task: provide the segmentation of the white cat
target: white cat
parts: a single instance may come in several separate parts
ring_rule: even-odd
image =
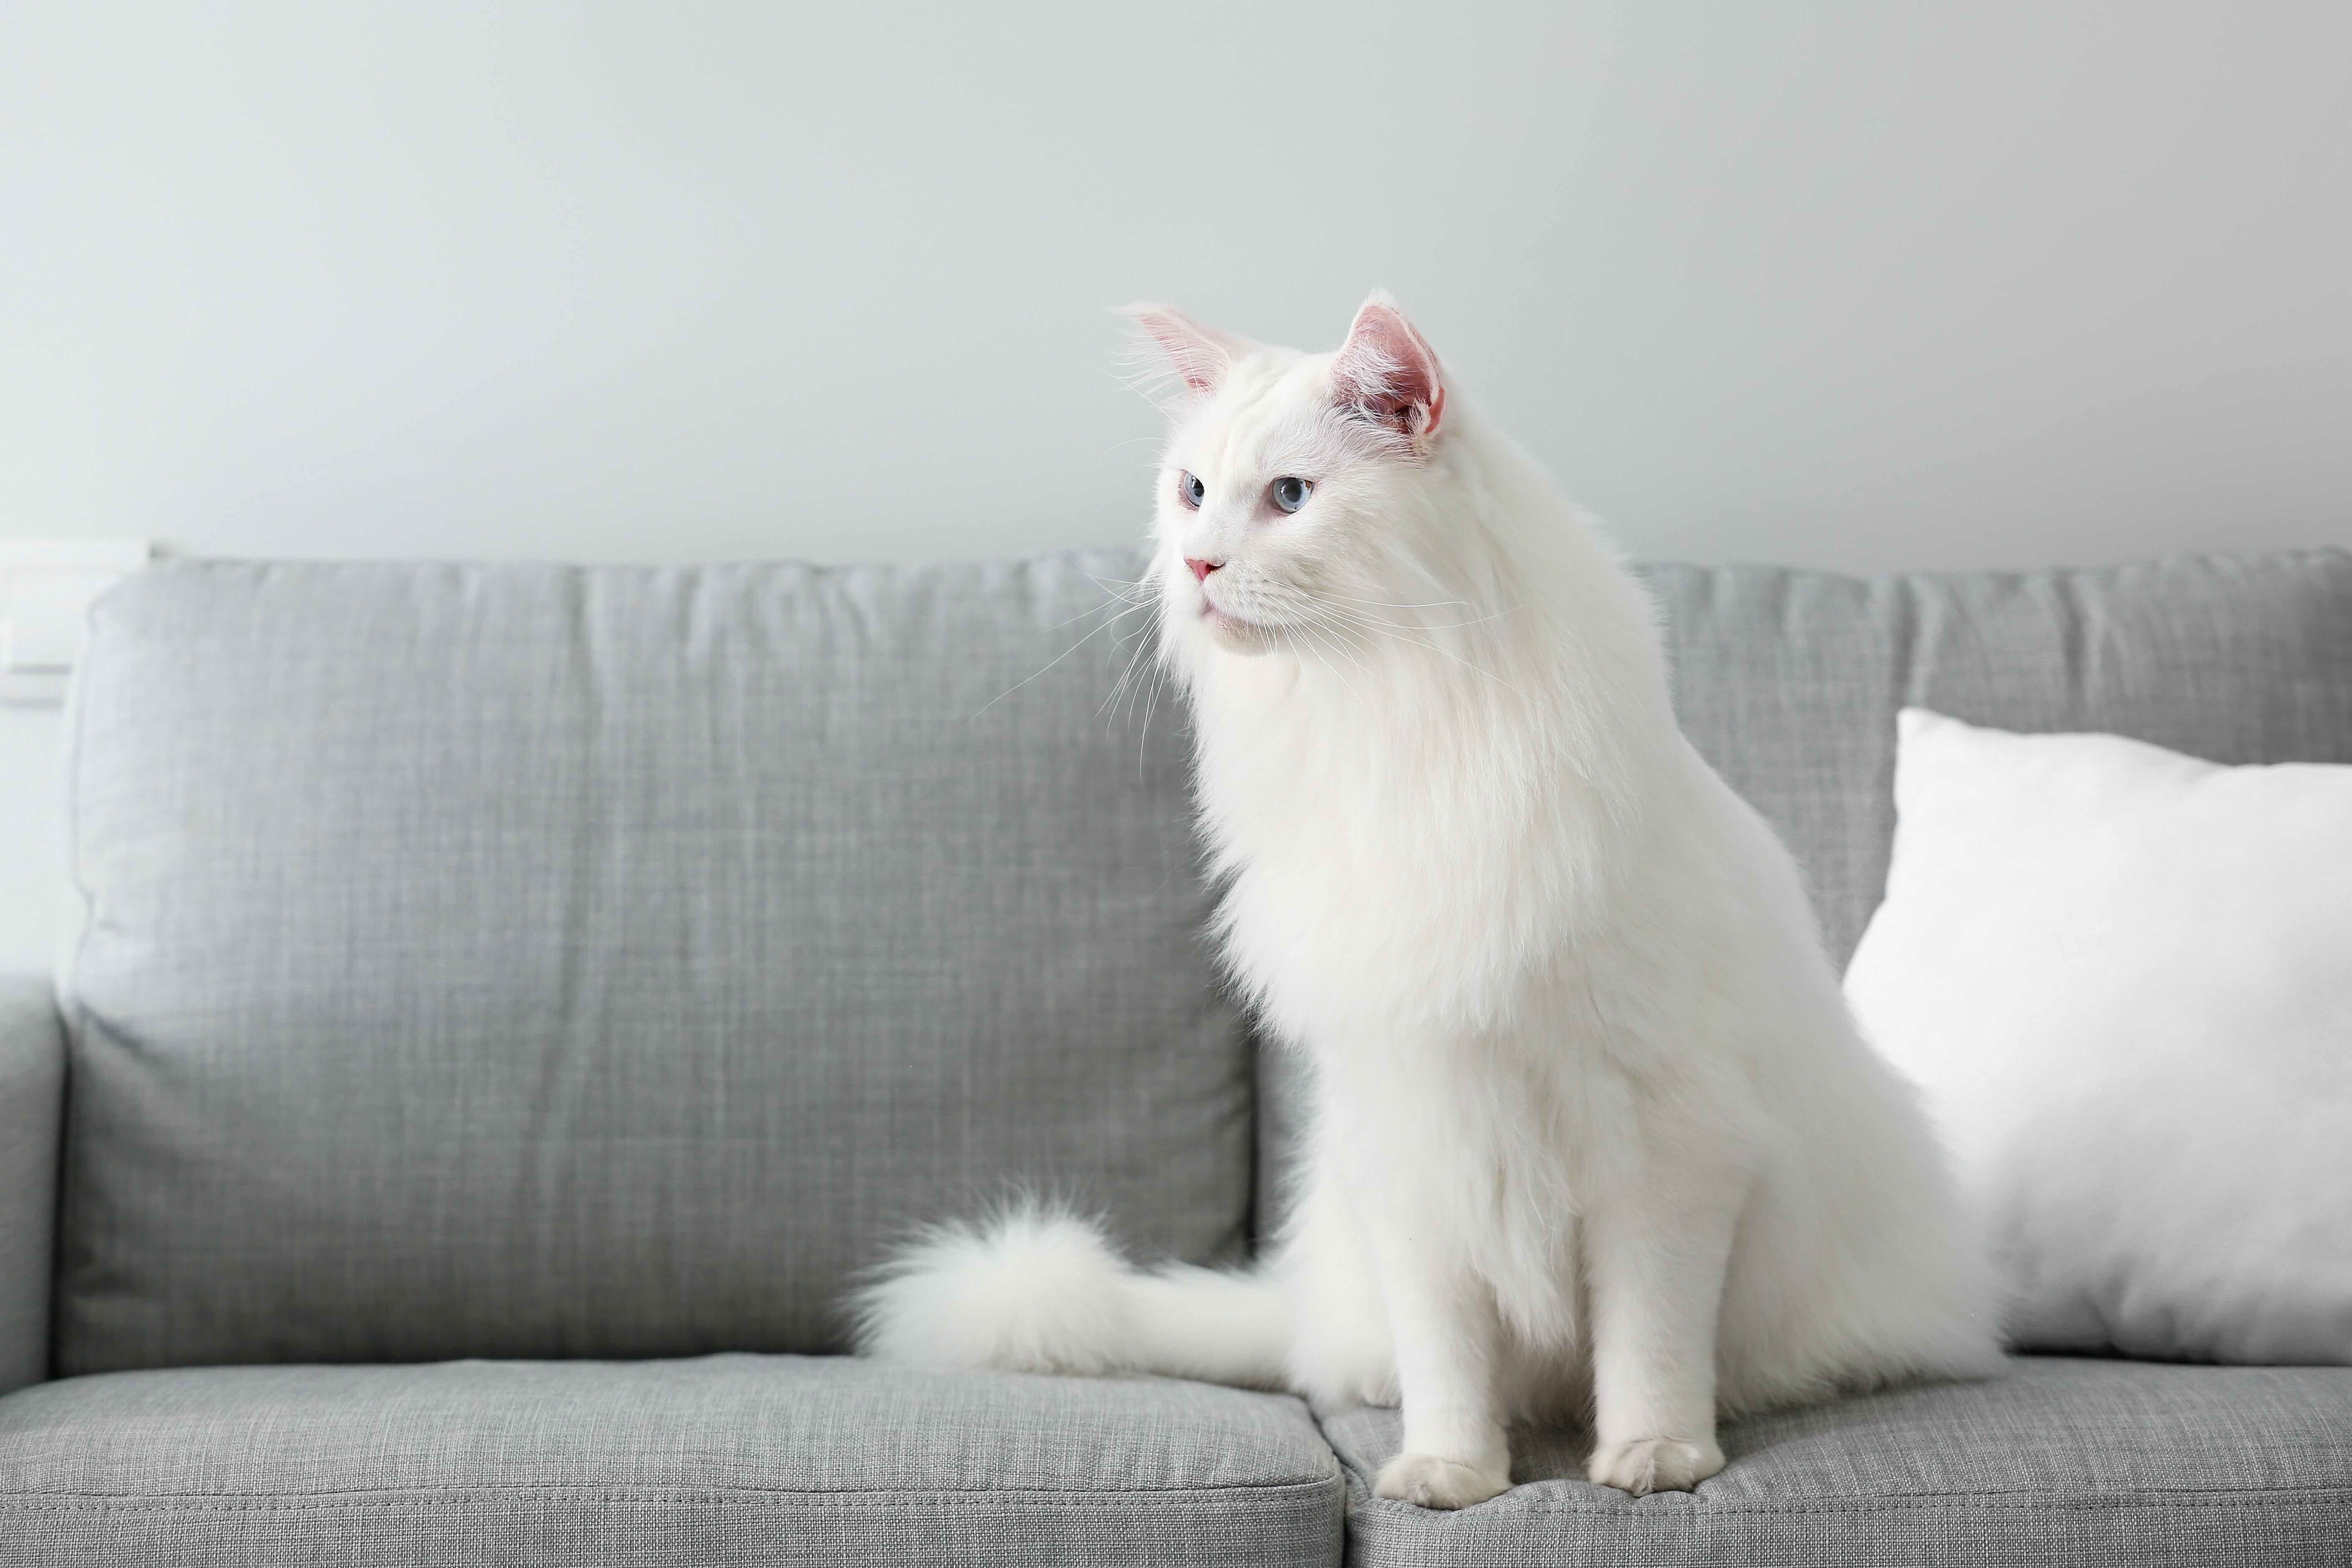
[[[1379,1495],[1442,1509],[1476,1504],[1510,1485],[1507,1420],[1591,1416],[1591,1479],[1635,1493],[1691,1487],[1722,1467],[1717,1417],[1896,1379],[1989,1374],[2000,1364],[1988,1279],[1912,1093],[1856,1034],[1790,856],[1680,734],[1649,600],[1531,459],[1476,419],[1412,323],[1376,294],[1335,354],[1308,355],[1231,338],[1158,306],[1134,312],[1182,381],[1160,482],[1155,562],[1162,657],[1193,706],[1201,824],[1227,887],[1215,924],[1226,959],[1272,1032],[1312,1061],[1316,1112],[1291,1220],[1252,1271],[1127,1268],[1090,1225],[1034,1205],[977,1228],[950,1226],[903,1255],[858,1300],[860,1349],[898,1361],[1066,1372],[1147,1371],[1298,1391],[1320,1407],[1402,1402],[1403,1450],[1379,1473]]]

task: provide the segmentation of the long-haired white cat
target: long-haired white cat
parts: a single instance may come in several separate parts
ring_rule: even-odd
[[[1403,1450],[1378,1476],[1379,1494],[1441,1509],[1476,1504],[1509,1486],[1507,1420],[1591,1415],[1591,1479],[1633,1492],[1690,1488],[1722,1467],[1717,1416],[1908,1377],[1987,1374],[2000,1363],[1987,1282],[1922,1114],[1852,1024],[1790,856],[1679,732],[1648,599],[1531,459],[1475,416],[1404,315],[1375,295],[1337,353],[1312,355],[1246,342],[1154,306],[1134,312],[1182,382],[1159,485],[1155,563],[1162,656],[1193,706],[1201,823],[1226,889],[1216,921],[1226,960],[1273,1033],[1312,1062],[1316,1112],[1292,1219],[1253,1270],[1129,1269],[1087,1224],[1033,1206],[976,1228],[949,1226],[901,1256],[857,1300],[860,1349],[896,1361],[1060,1372],[1144,1371],[1299,1391],[1320,1407],[1402,1403]]]

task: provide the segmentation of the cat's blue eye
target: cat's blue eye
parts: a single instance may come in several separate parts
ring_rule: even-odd
[[[1274,481],[1269,491],[1270,497],[1276,508],[1286,513],[1296,512],[1303,504],[1312,491],[1312,483],[1295,477],[1283,477]]]
[[[1179,494],[1188,507],[1197,510],[1205,498],[1205,486],[1198,477],[1189,472],[1181,473],[1178,487]]]

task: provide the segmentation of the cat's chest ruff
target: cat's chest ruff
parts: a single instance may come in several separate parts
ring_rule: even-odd
[[[1222,825],[1234,858],[1287,875],[1321,876],[1339,883],[1360,878],[1391,879],[1433,863],[1454,863],[1486,850],[1497,816],[1492,802],[1465,801],[1464,784],[1484,773],[1460,738],[1381,732],[1349,717],[1302,704],[1262,714],[1242,732],[1211,741],[1202,777],[1213,818]]]
[[[1255,814],[1229,819],[1228,862],[1236,871],[1225,897],[1223,921],[1230,960],[1302,1035],[1370,1016],[1480,1016],[1506,1010],[1526,978],[1528,950],[1517,911],[1527,893],[1508,856],[1455,833],[1442,812],[1351,810],[1300,795],[1283,802],[1255,801]]]
[[[1494,852],[1433,790],[1393,779],[1381,788],[1295,760],[1286,767],[1267,758],[1219,807],[1229,858],[1273,896],[1307,909],[1336,901],[1370,910],[1426,886],[1448,869],[1460,871]]]

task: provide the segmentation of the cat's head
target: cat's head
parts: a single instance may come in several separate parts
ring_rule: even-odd
[[[1367,623],[1395,620],[1399,584],[1412,578],[1454,426],[1441,364],[1423,336],[1386,296],[1376,294],[1361,307],[1341,348],[1320,355],[1267,347],[1205,327],[1162,305],[1130,310],[1152,352],[1164,357],[1175,384],[1170,435],[1157,484],[1155,573],[1167,634],[1185,645],[1253,654],[1287,646],[1306,650],[1360,641]]]

